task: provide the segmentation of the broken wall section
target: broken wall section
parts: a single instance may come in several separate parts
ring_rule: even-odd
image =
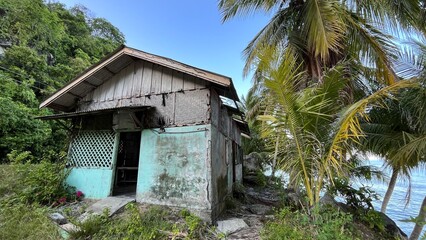
[[[234,182],[242,181],[242,163],[240,159],[241,151],[241,134],[239,129],[236,124],[232,119],[232,115],[228,111],[226,107],[222,105],[220,97],[213,88],[211,91],[211,157],[212,165],[211,174],[212,184],[211,188],[212,194],[212,212],[216,214],[215,218],[225,209],[225,200],[228,195],[232,193],[233,186]]]

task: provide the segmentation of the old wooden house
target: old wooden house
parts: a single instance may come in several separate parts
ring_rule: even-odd
[[[206,220],[215,219],[224,207],[224,198],[231,192],[234,182],[242,180],[242,165],[241,136],[248,133],[247,127],[238,108],[238,96],[230,78],[169,59],[124,46],[122,46],[95,65],[89,68],[41,103],[40,107],[46,107],[56,110],[58,114],[42,117],[46,119],[71,119],[73,126],[72,130],[73,138],[69,147],[68,164],[72,169],[67,181],[71,185],[84,192],[86,197],[98,199],[121,194],[134,194],[137,202],[174,206],[188,208]]]

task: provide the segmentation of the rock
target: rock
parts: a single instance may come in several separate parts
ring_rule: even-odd
[[[320,201],[319,201],[321,205],[328,205],[332,207],[337,207],[337,203],[332,195],[328,193],[325,193],[323,197],[321,197]]]
[[[375,211],[377,212],[381,215],[382,219],[383,219],[386,230],[390,235],[395,236],[395,239],[406,239],[408,238],[406,234],[400,229],[394,221],[385,214],[381,212]]]
[[[235,218],[231,219],[229,219],[221,221],[217,221],[217,230],[225,234],[226,235],[236,232],[240,230],[248,227],[248,226],[243,219]]]
[[[56,212],[54,213],[53,213],[49,215],[50,219],[60,225],[65,224],[68,222],[67,219],[61,214]]]
[[[259,203],[276,207],[280,207],[281,201],[280,195],[279,194],[276,190],[265,187],[260,190],[256,190],[253,188],[247,188],[246,190],[246,194],[249,200],[253,202]]]
[[[79,227],[78,227],[71,223],[67,223],[59,226],[61,227],[61,228],[67,232],[79,231]]]
[[[231,240],[248,240],[246,239],[255,240],[260,239],[259,233],[260,229],[250,228],[246,228],[234,233],[229,235],[226,239]]]
[[[259,215],[265,215],[271,212],[273,207],[261,204],[253,204],[248,206],[248,209],[251,213]]]
[[[102,215],[107,208],[108,210],[108,216],[112,216],[114,214],[126,205],[131,202],[135,201],[135,197],[117,196],[115,197],[108,197],[100,200],[96,202],[86,209],[86,212],[77,219],[81,222],[83,222],[90,218],[90,216],[95,215]]]
[[[252,185],[254,186],[258,184],[257,181],[257,177],[254,175],[250,175],[247,174],[243,175],[243,180],[244,184],[248,185]]]
[[[263,169],[262,168],[261,163],[261,157],[259,153],[253,152],[248,155],[244,156],[243,172],[246,174],[255,173],[259,170]]]

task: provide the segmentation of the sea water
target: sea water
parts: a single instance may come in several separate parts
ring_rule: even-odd
[[[405,222],[404,220],[417,217],[423,200],[426,195],[426,172],[416,169],[411,172],[411,199],[406,206],[406,198],[409,185],[407,180],[402,177],[399,177],[390,200],[388,204],[386,213],[409,237],[416,223],[411,222]],[[388,182],[374,180],[360,183],[365,186],[369,186],[373,190],[380,195],[380,199],[373,202],[373,205],[376,210],[380,211],[382,201],[388,186]],[[374,157],[370,157],[366,165],[371,165],[379,168],[385,172],[389,179],[391,174],[391,170],[387,168],[384,168],[384,163],[381,159]],[[425,235],[425,228],[420,236]]]

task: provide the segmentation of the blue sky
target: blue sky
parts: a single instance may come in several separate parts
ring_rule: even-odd
[[[105,18],[122,31],[126,38],[126,45],[148,52],[170,58],[194,66],[228,76],[232,78],[239,95],[246,94],[251,84],[251,78],[243,79],[242,72],[244,64],[242,52],[248,43],[267,22],[271,16],[262,14],[239,16],[225,23],[221,23],[221,14],[217,6],[217,0],[132,0],[123,1],[101,0],[58,0],[70,7],[79,4],[86,6],[95,16]]]

